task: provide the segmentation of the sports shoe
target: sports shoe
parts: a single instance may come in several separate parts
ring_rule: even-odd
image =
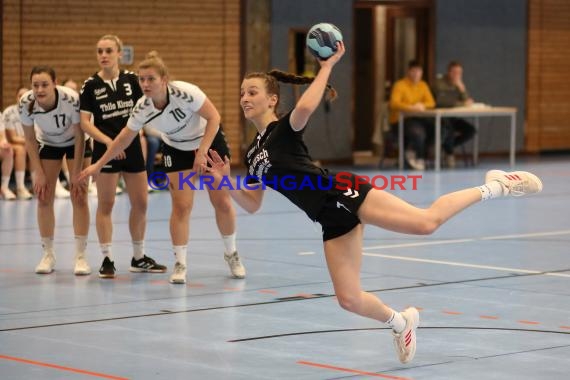
[[[224,258],[226,262],[227,262],[233,277],[241,279],[245,278],[246,272],[244,267],[242,264],[237,251],[235,251],[230,255],[224,254]]]
[[[59,180],[57,180],[55,190],[55,197],[58,198],[69,198],[70,196],[70,192],[63,187],[63,186]]]
[[[174,267],[174,271],[170,277],[169,282],[173,284],[185,284],[186,282],[186,276],[187,270],[185,265],[181,263],[177,262],[176,262]]]
[[[506,172],[499,170],[491,170],[486,173],[485,180],[486,183],[493,181],[498,181],[504,185],[504,195],[511,195],[516,197],[541,192],[543,187],[541,180],[535,175],[529,172],[523,171]]]
[[[413,307],[410,307],[401,312],[402,317],[406,320],[406,325],[403,331],[399,333],[393,332],[394,347],[401,363],[408,363],[413,359],[416,351],[416,330],[419,325],[419,313],[417,309]]]
[[[166,272],[167,268],[166,266],[156,263],[155,260],[145,255],[141,259],[137,260],[133,257],[131,261],[131,266],[129,270],[136,273],[144,272],[157,273],[162,273]]]
[[[85,257],[85,252],[77,252],[75,256],[74,274],[77,275],[88,275],[91,273],[91,269]]]
[[[416,158],[416,152],[412,150],[406,150],[405,153],[405,161],[410,168],[416,170],[425,170],[425,160],[420,158]]]
[[[40,262],[35,269],[35,273],[40,274],[48,274],[52,272],[53,272],[56,261],[54,253],[50,251],[46,252],[45,252]]]
[[[8,188],[4,188],[0,189],[0,194],[4,200],[14,200],[16,199],[16,195]]]
[[[102,278],[114,278],[115,276],[115,272],[116,270],[114,266],[114,262],[109,259],[106,255],[99,270],[99,277]]]
[[[18,188],[16,191],[16,195],[17,199],[22,200],[28,200],[32,199],[32,195],[28,190],[28,189],[24,187],[22,188]]]

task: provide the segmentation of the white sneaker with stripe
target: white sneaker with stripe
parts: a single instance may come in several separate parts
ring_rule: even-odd
[[[401,312],[402,317],[407,321],[404,330],[399,333],[393,332],[394,347],[401,363],[408,363],[414,358],[416,350],[416,330],[419,325],[419,313],[417,309],[413,307],[410,307]]]
[[[516,197],[541,192],[543,187],[541,180],[535,175],[529,172],[523,171],[506,172],[499,170],[491,170],[486,173],[485,182],[488,183],[492,181],[498,181],[504,185],[505,190],[504,195],[511,195]]]

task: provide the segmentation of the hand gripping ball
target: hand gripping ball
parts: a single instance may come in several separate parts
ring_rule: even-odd
[[[311,27],[306,38],[306,44],[309,51],[312,54],[317,58],[322,60],[326,60],[335,53],[337,49],[336,45],[337,41],[342,41],[343,39],[341,31],[334,25],[329,23],[320,23]]]

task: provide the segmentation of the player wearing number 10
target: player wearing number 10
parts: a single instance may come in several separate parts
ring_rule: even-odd
[[[186,253],[189,235],[189,221],[195,192],[188,186],[181,186],[180,180],[200,172],[202,165],[206,164],[206,154],[210,148],[216,150],[221,156],[229,156],[229,150],[220,126],[220,116],[216,108],[201,89],[190,83],[179,81],[170,81],[166,65],[154,50],[139,65],[139,82],[144,94],[137,102],[127,123],[127,127],[122,130],[99,161],[82,172],[82,178],[98,173],[104,165],[133,141],[145,124],[160,132],[163,143],[163,167],[169,178],[172,207],[170,222],[170,230],[176,261],[173,274],[170,278],[170,283],[181,284],[186,283]],[[235,210],[227,189],[209,191],[210,200],[215,209],[216,221],[225,246],[225,257],[234,278],[245,278],[245,270],[237,253],[235,231]],[[218,183],[213,183],[213,189],[218,189]]]

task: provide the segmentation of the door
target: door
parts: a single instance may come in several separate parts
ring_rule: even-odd
[[[354,139],[353,150],[358,151],[376,151],[382,143],[383,132],[387,127],[387,105],[393,83],[405,75],[409,61],[414,59],[420,61],[424,68],[424,79],[430,80],[434,72],[434,0],[412,1],[364,1],[355,3],[354,22],[354,45],[355,53],[354,86],[355,90],[354,107]]]

